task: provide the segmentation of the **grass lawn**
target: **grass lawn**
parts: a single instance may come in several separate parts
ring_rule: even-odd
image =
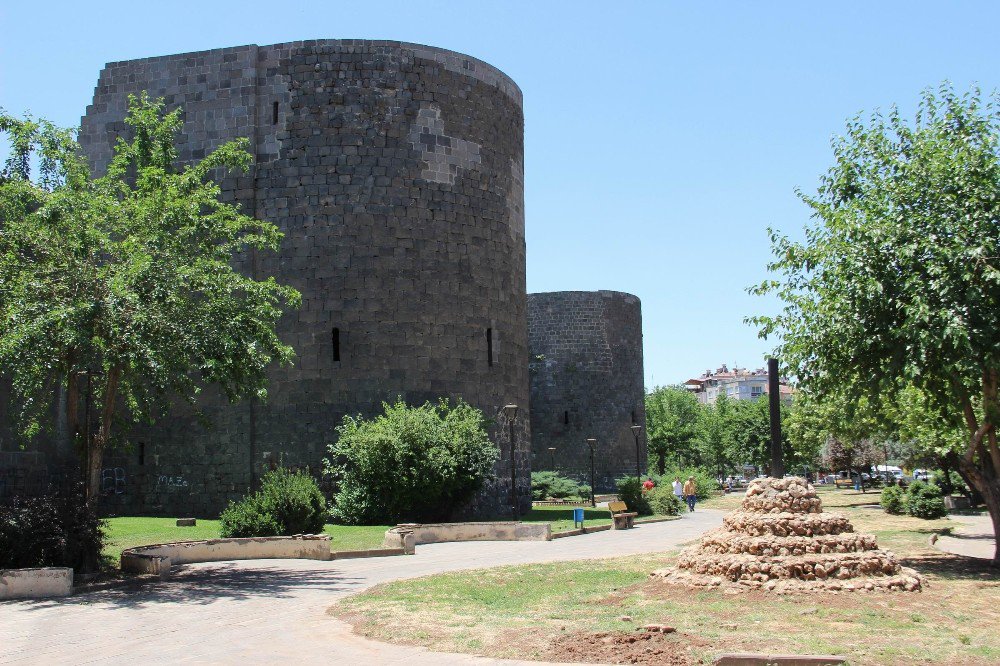
[[[196,527],[176,527],[176,518],[144,517],[118,517],[107,519],[107,539],[102,553],[112,565],[117,567],[122,550],[133,547],[161,543],[219,538],[219,521],[198,519]],[[323,531],[331,536],[331,550],[336,551],[373,549],[381,546],[385,533],[390,526],[348,526],[327,524]]]
[[[342,601],[330,611],[354,623],[358,632],[374,638],[427,646],[433,649],[501,657],[547,659],[572,658],[566,649],[599,632],[618,631],[634,634],[635,627],[648,623],[667,623],[677,628],[677,633],[662,635],[658,642],[682,663],[710,662],[720,652],[818,653],[847,655],[851,664],[891,664],[907,662],[962,664],[1000,663],[1000,573],[983,565],[943,553],[928,545],[928,535],[951,526],[947,520],[926,521],[905,516],[890,516],[866,506],[878,502],[878,494],[820,488],[825,507],[848,514],[858,532],[875,533],[881,547],[893,550],[907,565],[923,573],[928,583],[922,593],[769,595],[760,591],[730,596],[721,591],[693,591],[649,578],[649,571],[671,564],[676,554],[574,563],[571,567],[554,563],[454,573],[383,585]],[[733,509],[742,498],[740,493],[707,501],[701,505]],[[664,658],[649,657],[650,663]]]
[[[535,506],[520,519],[525,522],[550,522],[552,533],[574,529],[573,508],[554,506]],[[610,513],[606,507],[600,508],[583,507],[584,511],[584,527],[592,527],[611,523]]]
[[[326,524],[323,532],[331,536],[331,551],[338,551],[376,549],[381,547],[386,531],[395,525],[381,526],[350,526],[331,524]]]

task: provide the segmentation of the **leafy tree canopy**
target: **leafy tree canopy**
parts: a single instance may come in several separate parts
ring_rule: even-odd
[[[22,432],[30,437],[48,422],[55,388],[64,396],[67,419],[85,458],[89,498],[97,492],[102,454],[112,435],[112,422],[152,418],[171,393],[191,402],[205,384],[218,384],[233,400],[250,395],[266,397],[266,368],[273,362],[289,363],[294,350],[280,341],[274,328],[284,309],[299,305],[299,293],[270,279],[259,280],[234,270],[234,258],[249,250],[276,250],[282,235],[273,224],[243,215],[236,205],[224,202],[212,174],[221,169],[248,170],[252,160],[245,138],[221,145],[202,160],[178,168],[174,140],[182,126],[180,108],[165,114],[163,103],[143,96],[129,98],[128,137],[119,138],[105,176],[93,179],[71,132],[31,118],[18,119],[0,112],[0,129],[10,137],[11,147],[0,182],[0,366],[11,379]],[[93,422],[83,422],[81,403],[92,404]]]
[[[756,294],[776,294],[785,304],[780,315],[753,318],[763,336],[781,339],[775,352],[804,387],[820,398],[842,392],[853,405],[866,398],[873,409],[880,410],[910,384],[918,389],[943,420],[963,424],[966,436],[960,459],[961,469],[985,499],[997,530],[1000,534],[1000,457],[995,428],[1000,412],[997,397],[1000,366],[1000,111],[996,94],[985,98],[977,89],[961,95],[945,84],[936,92],[925,92],[912,122],[896,109],[849,121],[845,135],[833,140],[834,164],[822,179],[816,195],[799,194],[814,214],[801,242],[771,231],[774,259],[768,267],[778,276],[751,289]]]

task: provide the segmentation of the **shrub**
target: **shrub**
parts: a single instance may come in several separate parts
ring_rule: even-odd
[[[722,488],[714,475],[701,469],[692,467],[693,468],[680,468],[670,469],[658,479],[654,478],[658,486],[670,486],[675,478],[679,478],[682,484],[686,483],[687,479],[693,476],[695,480],[697,500],[703,501],[718,494]]]
[[[618,498],[625,503],[630,511],[634,511],[641,515],[652,515],[653,510],[650,504],[642,490],[641,480],[635,477],[625,477],[617,480]]]
[[[938,486],[920,481],[915,481],[908,488],[906,492],[906,505],[907,513],[912,516],[926,519],[943,518],[947,513],[942,494]]]
[[[531,478],[532,498],[537,501],[545,500],[550,498],[559,499],[587,499],[590,495],[590,486],[579,483],[572,479],[560,475],[553,471],[532,472]]]
[[[888,485],[881,491],[880,503],[886,513],[897,515],[906,514],[905,493],[904,489],[894,484]]]
[[[488,438],[483,413],[460,400],[453,407],[447,400],[410,407],[399,398],[394,404],[383,403],[384,413],[372,419],[346,416],[337,428],[338,440],[331,446],[327,469],[339,484],[334,503],[334,516],[337,521],[348,524],[380,524],[405,521],[430,522],[446,519],[454,509],[473,496],[482,486],[499,456],[499,450]]]
[[[220,516],[220,532],[223,537],[245,537],[288,536],[296,534],[313,534],[322,532],[327,518],[326,502],[315,480],[308,473],[278,469],[269,472],[263,477],[260,490],[237,502],[231,502]]]
[[[682,502],[673,492],[672,487],[668,484],[659,484],[646,494],[646,499],[650,505],[653,512],[658,515],[667,515],[672,516],[679,515],[682,507]]]
[[[0,505],[0,568],[67,567],[86,570],[96,568],[104,540],[104,522],[98,518],[96,512],[85,502],[82,484],[64,490],[51,492],[35,498],[14,497],[7,505]]]
[[[941,488],[943,495],[946,488],[950,483],[952,494],[967,494],[970,492],[968,487],[964,480],[958,472],[949,469],[947,475],[941,470],[934,470],[931,474],[931,483]]]

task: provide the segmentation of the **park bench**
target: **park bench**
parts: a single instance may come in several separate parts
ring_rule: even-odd
[[[628,512],[626,503],[622,501],[612,501],[607,504],[613,520],[613,525],[614,529],[627,529],[634,527],[634,519],[638,514],[635,512]]]

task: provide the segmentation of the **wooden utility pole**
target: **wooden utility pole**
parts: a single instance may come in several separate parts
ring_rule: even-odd
[[[778,368],[778,359],[768,358],[768,382],[771,447],[771,476],[775,478],[782,478],[785,472],[783,458],[780,412],[780,394]]]

